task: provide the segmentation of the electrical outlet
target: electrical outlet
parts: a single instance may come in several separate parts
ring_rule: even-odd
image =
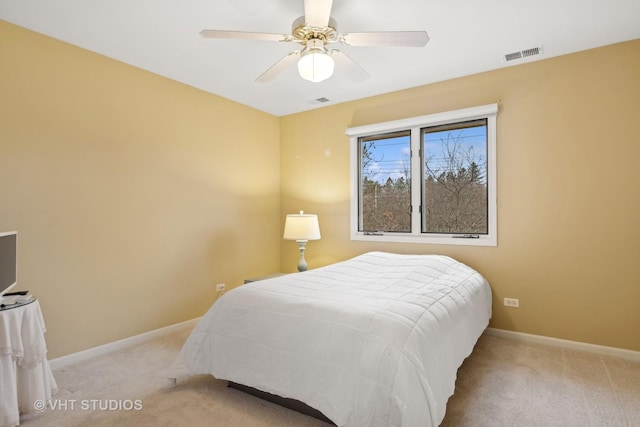
[[[216,287],[216,291],[219,292],[224,291],[225,289],[225,284],[223,283],[219,284],[217,284]]]
[[[504,305],[510,307],[518,308],[519,306],[519,299],[513,298],[504,298]]]

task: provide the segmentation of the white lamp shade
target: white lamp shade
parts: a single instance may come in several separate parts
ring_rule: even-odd
[[[331,77],[334,71],[334,60],[325,52],[316,50],[308,53],[301,57],[298,62],[298,68],[300,76],[306,80],[313,82],[320,82]]]
[[[321,239],[317,215],[313,214],[305,214],[301,212],[300,214],[288,214],[286,218],[284,233],[283,239],[288,240],[300,240],[304,241],[311,240],[316,240]]]

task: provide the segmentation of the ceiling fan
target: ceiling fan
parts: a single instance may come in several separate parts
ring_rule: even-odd
[[[328,48],[329,44],[338,43],[349,46],[410,47],[424,47],[430,39],[426,31],[406,31],[339,33],[334,19],[330,16],[333,0],[304,0],[304,15],[293,22],[291,34],[282,34],[204,29],[200,32],[201,36],[208,38],[290,42],[298,43],[304,46],[302,49],[291,51],[257,78],[256,82],[268,82],[273,80],[278,74],[295,61],[298,60],[298,70],[302,78],[314,82],[320,82],[332,76],[336,62],[352,80],[359,81],[366,79],[370,74],[339,49]]]

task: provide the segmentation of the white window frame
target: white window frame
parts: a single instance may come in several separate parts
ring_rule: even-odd
[[[345,132],[350,139],[351,185],[350,230],[351,240],[383,242],[465,245],[472,246],[497,246],[497,199],[496,136],[496,119],[499,105],[496,103],[451,111],[398,120],[348,128]],[[487,140],[488,234],[475,235],[471,238],[465,238],[458,234],[421,233],[421,216],[420,211],[422,186],[421,167],[422,158],[420,154],[421,138],[421,128],[472,120],[487,119]],[[403,130],[411,130],[411,162],[412,178],[417,176],[421,179],[411,179],[412,233],[366,233],[358,230],[359,211],[359,137],[395,132]]]

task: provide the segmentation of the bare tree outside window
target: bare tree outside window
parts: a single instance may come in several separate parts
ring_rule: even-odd
[[[374,138],[364,138],[360,139],[361,149],[361,168],[360,172],[361,182],[361,231],[370,232],[411,232],[410,135],[410,131],[386,135],[380,135]]]
[[[423,138],[424,168],[422,223],[422,231],[429,233],[488,234],[488,206],[486,172],[487,130],[486,119],[422,129]]]

